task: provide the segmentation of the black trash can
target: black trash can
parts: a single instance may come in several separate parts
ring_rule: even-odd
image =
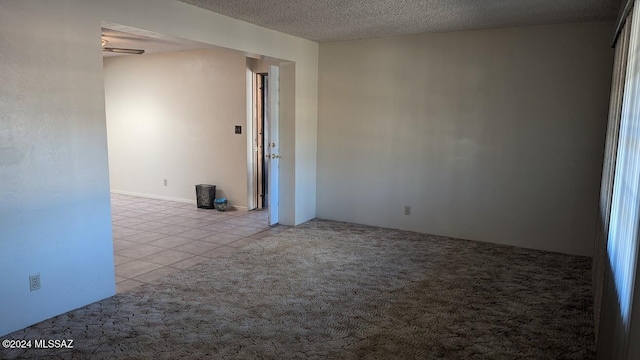
[[[216,185],[200,184],[195,186],[196,190],[197,206],[198,208],[213,209],[214,207],[216,192]]]

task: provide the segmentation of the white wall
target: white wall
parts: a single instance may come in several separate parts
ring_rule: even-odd
[[[290,164],[289,172],[281,172],[281,176],[294,183],[294,172],[315,171],[317,78],[318,44],[235,20],[176,1],[164,0],[116,0],[105,2],[77,0],[0,1],[0,47],[2,54],[0,65],[0,254],[0,336],[115,293],[110,217],[107,149],[100,30],[103,21],[130,26],[159,33],[295,62],[295,121],[286,132],[306,131],[305,143],[281,144],[293,148],[293,157],[281,160]],[[309,214],[315,214],[315,198],[310,198],[306,190],[316,188],[315,180],[301,187],[286,189],[286,194],[295,200],[295,213],[285,221],[296,224],[308,220]],[[42,278],[42,290],[29,292],[28,275],[38,271]]]
[[[290,62],[279,63],[279,123],[280,129],[288,129],[284,131],[281,130],[279,139],[281,145],[279,149],[280,160],[279,169],[279,173],[293,173],[295,177],[279,178],[279,219],[288,218],[294,216],[297,218],[310,219],[315,217],[315,208],[312,215],[304,213],[307,208],[297,202],[307,202],[308,195],[305,191],[304,186],[298,186],[298,177],[306,170],[300,166],[289,161],[281,161],[284,159],[289,159],[296,158],[296,153],[300,147],[298,143],[299,136],[295,125],[296,111],[294,99],[296,78],[295,80],[295,63]],[[287,189],[296,188],[296,197],[287,196]],[[311,156],[307,154],[302,158],[310,158]],[[290,131],[293,129],[297,131]],[[315,128],[313,132],[315,135]]]
[[[274,65],[274,66],[278,66],[280,62],[276,60],[262,59],[249,59],[250,63],[251,70],[255,73],[268,73],[269,69],[269,66]]]
[[[220,50],[197,51],[104,58],[105,99],[109,156],[110,182],[113,191],[188,201],[195,201],[194,185],[204,183],[217,185],[217,196],[227,198],[232,205],[247,209],[247,189],[246,66],[246,59],[241,53]],[[242,135],[234,134],[235,125],[242,125]],[[168,179],[167,186],[163,185],[163,179]]]
[[[319,217],[574,254],[591,255],[597,206],[613,53],[610,47],[613,23],[588,23],[421,35],[320,44],[317,201]],[[413,208],[410,216],[403,215],[405,203]]]
[[[43,6],[35,2],[1,2],[0,7],[0,79],[0,251],[0,336],[10,332],[114,294],[115,282],[111,233],[107,154],[104,116],[101,54],[94,41],[100,37],[99,23],[75,15],[65,7]],[[28,276],[37,273],[41,274],[41,289],[30,293]]]

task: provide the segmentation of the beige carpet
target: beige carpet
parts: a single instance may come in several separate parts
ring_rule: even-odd
[[[307,358],[426,359],[593,359],[594,351],[589,258],[564,255],[351,224],[315,220],[250,245],[228,259],[217,259],[170,276],[153,285],[147,285],[71,312],[3,337],[10,339],[74,339],[74,350],[0,350],[0,358],[93,359],[303,359]]]

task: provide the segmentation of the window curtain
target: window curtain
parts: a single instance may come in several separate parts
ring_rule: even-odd
[[[629,46],[631,35],[632,14],[629,14],[617,38],[615,46],[615,55],[607,132],[606,138],[598,215],[592,269],[593,273],[594,305],[594,322],[597,340],[600,321],[605,273],[609,266],[609,256],[607,251],[609,234],[610,219],[613,197],[614,181],[620,131],[621,118],[623,107],[623,98],[626,81]]]

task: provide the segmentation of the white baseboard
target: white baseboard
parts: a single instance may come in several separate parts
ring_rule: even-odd
[[[169,197],[157,195],[145,194],[133,192],[124,191],[116,190],[111,190],[111,193],[123,195],[135,196],[138,197],[154,199],[172,201],[184,203],[194,204],[195,205],[198,201],[191,199],[186,199]],[[248,211],[248,207],[244,206],[234,205],[229,205],[229,207],[238,211]]]
[[[133,196],[154,199],[172,201],[187,203],[196,204],[196,200],[190,199],[185,199],[169,197],[157,195],[145,194],[133,192],[124,191],[116,190],[111,190],[111,192],[117,194]]]

